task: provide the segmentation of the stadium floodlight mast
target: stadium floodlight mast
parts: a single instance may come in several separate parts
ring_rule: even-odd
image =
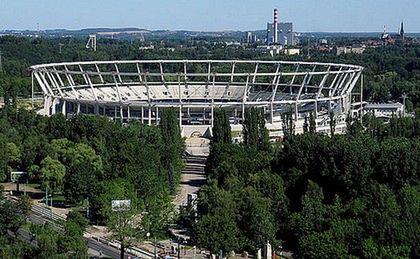
[[[245,108],[256,107],[264,109],[270,137],[282,137],[282,114],[292,111],[297,134],[303,131],[304,118],[312,113],[317,122],[317,131],[329,132],[329,115],[332,110],[336,117],[336,133],[344,132],[346,128],[345,118],[353,111],[352,94],[357,83],[361,78],[364,67],[354,65],[330,63],[286,61],[240,60],[119,60],[115,61],[97,61],[58,63],[31,66],[32,75],[44,94],[44,108],[38,112],[49,117],[58,112],[70,117],[80,113],[99,114],[125,122],[132,120],[138,120],[146,124],[160,124],[159,109],[175,106],[183,136],[187,137],[200,135],[211,136],[214,108],[221,108],[225,110],[229,118],[233,132],[242,130],[241,124],[244,119]]]

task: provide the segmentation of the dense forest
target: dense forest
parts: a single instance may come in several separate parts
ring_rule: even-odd
[[[3,73],[0,71],[0,96],[5,96],[7,101],[17,96],[29,97],[31,89],[28,69],[31,65],[54,62],[98,60],[120,60],[125,59],[129,60],[174,59],[226,59],[307,60],[307,56],[289,56],[279,55],[274,57],[251,49],[232,47],[224,43],[211,43],[204,40],[192,42],[188,40],[165,40],[143,43],[145,42],[104,39],[98,41],[98,51],[94,52],[85,48],[85,40],[74,38],[36,38],[36,39],[5,36],[0,38],[0,49],[2,53]],[[408,95],[407,107],[410,112],[420,104],[420,45],[388,45],[374,48],[369,48],[362,54],[349,54],[337,56],[333,53],[326,53],[314,52],[308,61],[340,62],[361,65],[365,67],[365,84],[364,95],[366,99],[374,102],[401,101],[401,97],[404,93]],[[138,50],[145,44],[151,44],[156,48],[149,50]]]
[[[293,251],[296,258],[419,258],[420,228],[420,116],[408,119],[393,119],[385,128],[380,136],[375,134],[373,123],[362,125],[357,121],[349,122],[349,134],[331,136],[310,132],[300,135],[289,135],[280,146],[270,147],[261,113],[250,110],[246,116],[243,145],[230,144],[223,136],[229,133],[224,127],[226,118],[222,110],[216,113],[218,117],[215,121],[215,137],[206,169],[209,181],[200,191],[198,207],[198,221],[192,224],[195,241],[215,254],[225,254],[231,251],[246,251],[254,253],[268,241],[278,250],[285,249]]]
[[[146,232],[162,237],[166,235],[168,223],[173,220],[174,212],[172,197],[180,178],[180,174],[183,164],[181,158],[184,147],[174,110],[164,108],[161,112],[162,121],[159,127],[142,125],[136,122],[125,124],[111,121],[104,117],[81,115],[67,120],[62,114],[48,118],[23,110],[17,110],[8,106],[0,111],[0,182],[9,181],[9,171],[14,170],[28,172],[28,179],[20,181],[39,185],[41,189],[53,194],[62,194],[65,207],[70,206],[85,213],[88,208],[91,223],[106,224],[111,227],[119,226],[111,209],[111,201],[117,199],[131,199],[131,214],[145,212],[141,223],[129,227],[135,230],[131,237],[126,232],[120,241],[130,241],[130,238],[146,237]],[[7,247],[0,244],[0,251],[4,252]],[[11,230],[5,222],[4,231]],[[7,238],[0,240],[7,243]]]

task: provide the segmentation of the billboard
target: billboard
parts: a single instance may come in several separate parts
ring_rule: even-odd
[[[126,211],[130,210],[131,204],[131,200],[112,200],[112,211]]]
[[[15,171],[17,172],[11,172],[10,174],[10,178],[11,182],[15,183],[19,182],[20,183],[24,183],[26,181],[27,177],[27,172],[19,172]]]

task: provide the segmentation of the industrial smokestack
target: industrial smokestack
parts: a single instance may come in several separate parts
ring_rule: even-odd
[[[278,13],[278,9],[274,9],[274,33],[273,31],[274,37],[274,43],[278,43],[278,26],[279,22]]]

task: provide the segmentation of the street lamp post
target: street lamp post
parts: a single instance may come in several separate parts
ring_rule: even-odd
[[[156,259],[157,257],[157,253],[156,244],[157,240],[156,242],[156,236],[154,236],[153,249],[154,247],[154,258]],[[151,232],[147,232],[146,235],[148,241],[149,239],[151,234],[149,233]]]
[[[178,254],[178,259],[182,258],[181,257],[180,254],[181,256],[180,245],[180,239],[181,241],[180,236],[178,236],[178,250],[177,248],[178,252],[177,250]]]
[[[157,245],[156,236],[154,236],[154,259],[157,259],[157,246],[156,248]]]
[[[406,111],[406,100],[408,97],[409,96],[405,93],[404,92],[402,96],[403,102],[403,117],[405,117]]]

